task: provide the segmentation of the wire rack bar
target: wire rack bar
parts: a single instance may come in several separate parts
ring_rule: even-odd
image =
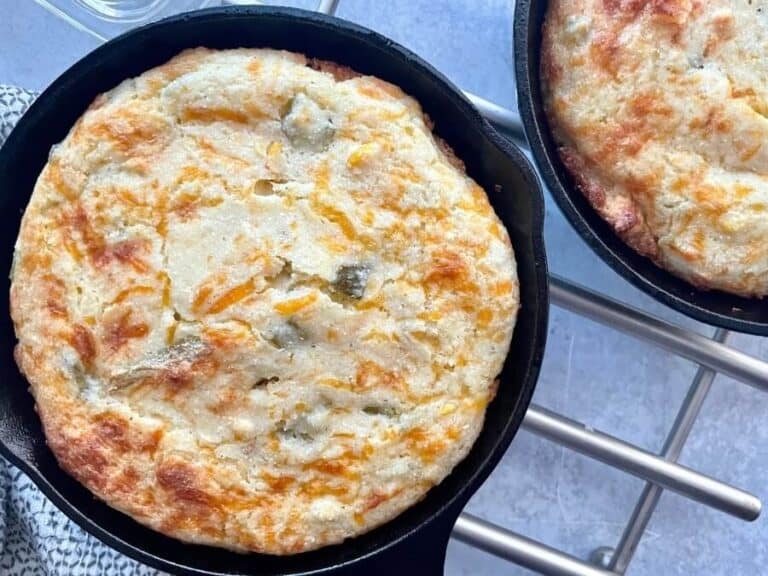
[[[555,275],[550,276],[550,291],[552,302],[557,305],[650,343],[764,391],[768,391],[768,363],[736,350],[702,335],[680,328],[638,309],[593,291]]]
[[[615,576],[614,572],[603,570],[572,556],[528,538],[514,533],[467,513],[462,513],[454,526],[453,537],[462,542],[532,570],[553,576]]]
[[[745,520],[755,520],[761,512],[761,502],[755,496],[686,467],[669,461],[645,450],[538,406],[531,405],[522,424],[529,431],[583,454],[675,492],[686,497]]]
[[[465,95],[485,118],[504,131],[520,140],[525,141],[525,136],[519,114],[511,110],[469,92],[464,91]]]
[[[491,122],[504,131],[518,136],[525,141],[525,135],[520,115],[515,111],[506,108],[495,103],[465,91],[464,93],[482,114]]]
[[[321,0],[316,11],[326,14],[331,15],[335,14],[340,0]]]
[[[679,458],[716,375],[714,371],[700,366],[690,387],[668,436],[662,451],[663,457],[675,462]],[[660,499],[663,489],[657,484],[647,483],[636,505],[629,522],[616,548],[611,555],[609,567],[618,574],[624,574],[635,552]],[[727,342],[730,332],[719,328],[714,335],[714,340],[721,343]]]

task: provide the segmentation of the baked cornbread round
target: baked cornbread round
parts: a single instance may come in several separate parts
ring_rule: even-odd
[[[546,111],[563,160],[591,204],[631,247],[697,287],[721,290],[748,297],[760,297],[768,293],[768,3],[715,0],[551,0],[543,33],[541,69]]]
[[[343,541],[383,523],[419,500],[466,455],[478,434],[510,343],[518,305],[518,283],[510,240],[481,187],[465,174],[461,163],[435,135],[417,102],[389,83],[293,53],[250,49],[218,51],[197,48],[98,97],[52,154],[38,181],[22,222],[12,274],[11,305],[18,341],[16,360],[30,382],[48,442],[63,467],[105,502],[158,531],[187,541],[273,554],[292,554]]]

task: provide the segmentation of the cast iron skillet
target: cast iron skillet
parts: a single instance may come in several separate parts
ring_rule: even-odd
[[[540,173],[558,205],[572,225],[592,249],[619,274],[645,292],[669,306],[700,321],[725,328],[764,336],[768,334],[768,300],[744,298],[718,291],[700,290],[655,265],[651,260],[641,256],[623,242],[589,204],[562,163],[548,125],[543,106],[540,84],[541,29],[548,2],[544,0],[517,0],[515,12],[514,38],[519,107],[525,132]]]
[[[220,48],[269,46],[299,51],[315,57],[335,61],[391,81],[418,99],[434,121],[438,132],[465,162],[469,173],[489,192],[492,204],[509,231],[517,257],[522,306],[496,399],[490,404],[482,433],[468,456],[443,483],[431,490],[424,500],[384,526],[342,544],[291,557],[237,554],[210,547],[184,544],[147,529],[100,502],[59,468],[47,446],[25,380],[18,372],[12,354],[15,339],[8,308],[8,280],[3,281],[0,314],[0,367],[4,379],[0,392],[0,452],[27,473],[43,492],[74,521],[109,545],[142,562],[170,572],[186,574],[387,574],[402,573],[432,575],[441,574],[449,533],[460,510],[492,470],[515,435],[530,400],[541,363],[547,329],[548,297],[545,254],[542,239],[543,203],[536,177],[520,150],[496,134],[452,84],[417,56],[376,33],[338,19],[298,10],[260,7],[242,7],[208,10],[174,17],[125,34],[97,49],[67,71],[42,94],[18,124],[0,153],[0,211],[7,221],[0,231],[0,270],[10,271],[13,248],[23,210],[52,145],[60,141],[96,95],[169,59],[183,49],[200,46]]]

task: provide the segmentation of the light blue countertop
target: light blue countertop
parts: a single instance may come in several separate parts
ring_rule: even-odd
[[[552,308],[547,354],[534,400],[541,405],[653,451],[659,451],[696,368],[691,363],[558,308]],[[522,431],[495,472],[468,505],[470,512],[585,559],[596,546],[616,544],[642,488],[642,481]],[[512,2],[508,0],[392,0],[385,2],[342,0],[338,15],[384,33],[420,54],[463,88],[508,107],[516,107],[512,52]],[[768,573],[768,518],[746,523],[669,493],[665,493],[628,573],[632,575],[754,575]],[[768,499],[768,396],[719,375],[682,457],[683,463]],[[0,81],[41,90],[78,58],[97,46],[97,41],[50,15],[31,0],[0,0]],[[670,311],[630,286],[592,254],[547,198],[546,242],[552,271],[679,324],[709,334],[714,330]],[[481,576],[528,573],[522,569],[453,541],[448,554],[447,574]],[[768,358],[768,339],[735,335],[731,342],[739,349],[764,359]]]

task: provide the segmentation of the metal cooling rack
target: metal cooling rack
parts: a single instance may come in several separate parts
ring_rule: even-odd
[[[662,494],[665,489],[747,521],[753,521],[760,515],[762,504],[754,495],[677,463],[683,448],[717,373],[724,374],[768,393],[768,363],[726,346],[730,333],[719,328],[711,338],[683,329],[638,309],[551,274],[550,287],[552,304],[664,349],[699,364],[699,368],[692,381],[660,454],[653,453],[535,404],[531,404],[522,424],[523,428],[541,437],[621,470],[646,481],[645,487],[616,546],[596,548],[588,562],[467,513],[462,513],[454,527],[452,538],[509,561],[549,576],[616,576],[625,574]],[[518,113],[470,93],[464,93],[486,118],[520,143],[526,142]],[[341,0],[321,0],[316,10],[333,15]]]
[[[547,576],[620,576],[625,573],[641,540],[662,493],[666,489],[746,521],[753,521],[760,515],[762,504],[756,496],[678,463],[679,457],[717,372],[768,393],[768,363],[729,347],[727,343],[730,333],[720,328],[710,338],[679,327],[643,311],[552,274],[549,278],[552,304],[678,355],[699,365],[661,452],[656,454],[532,403],[521,426],[530,432],[646,481],[645,487],[616,546],[596,548],[588,562],[467,513],[462,513],[454,527],[452,538]],[[519,143],[525,145],[525,137],[518,113],[470,93],[464,93],[486,118]],[[317,11],[333,15],[341,0],[320,0]],[[103,36],[85,30],[103,40]],[[240,4],[242,0],[225,0]]]

